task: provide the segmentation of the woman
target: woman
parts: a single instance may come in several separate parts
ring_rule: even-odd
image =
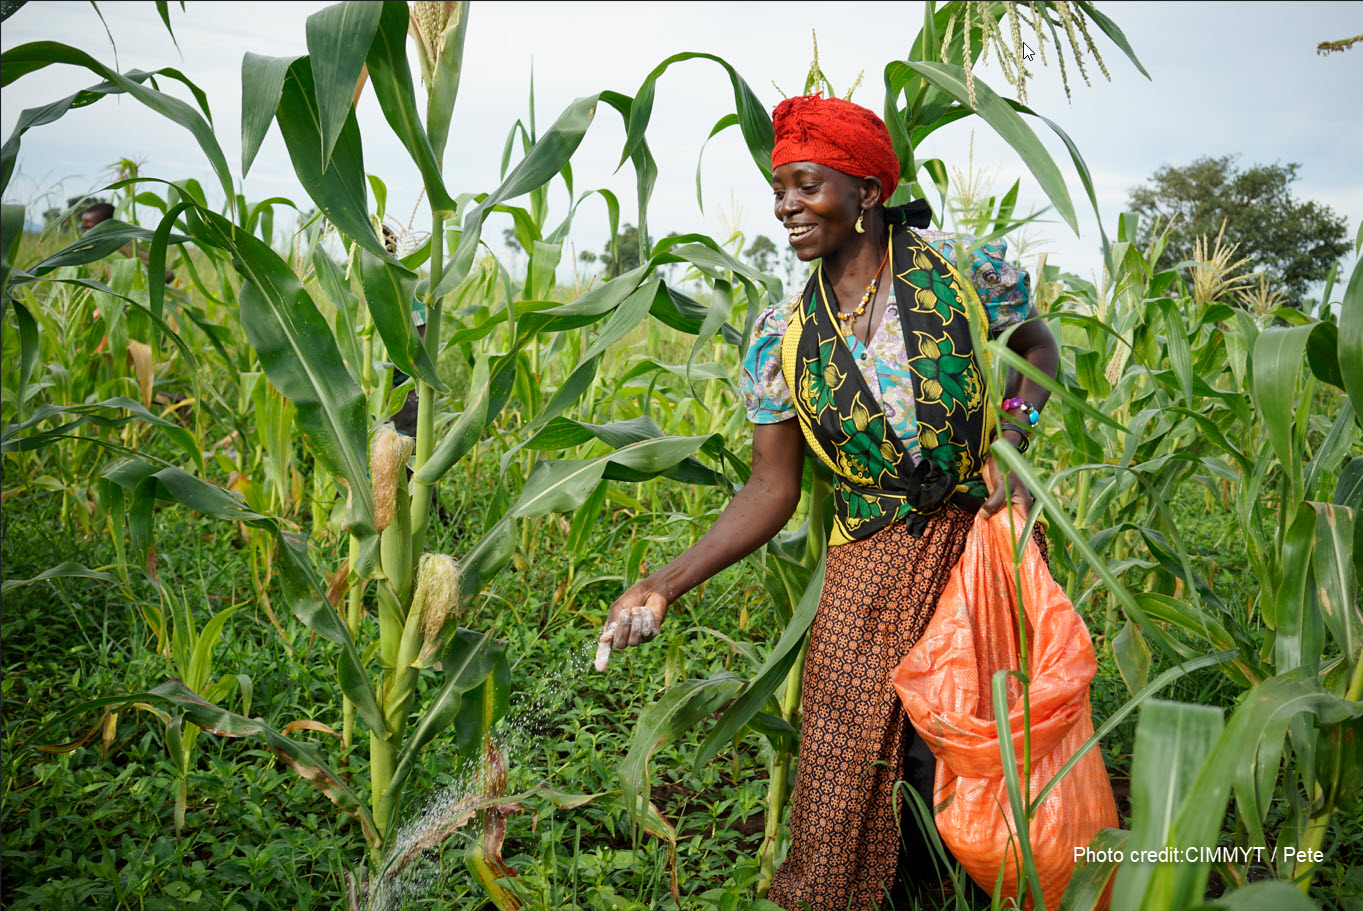
[[[1003,243],[987,244],[966,259],[970,239],[924,230],[930,213],[922,203],[886,209],[901,172],[885,125],[873,112],[846,101],[809,96],[787,99],[774,112],[773,188],[776,212],[800,261],[818,263],[803,291],[759,314],[744,365],[743,388],[754,431],[752,476],[697,544],[626,592],[611,608],[601,640],[618,649],[652,639],[676,598],[770,540],[789,521],[798,501],[806,446],[835,473],[835,509],[821,602],[811,628],[803,681],[801,742],[789,823],[791,846],[767,897],[783,907],[831,911],[878,906],[895,883],[900,844],[894,783],[905,777],[905,755],[915,738],[891,683],[891,674],[929,621],[977,511],[993,514],[1003,506],[1005,490],[988,448],[997,435],[996,401],[986,401],[985,374],[974,355],[970,327],[991,337],[1016,324],[1007,345],[1043,372],[1056,376],[1059,345],[1029,302],[1026,276],[1002,263]],[[1001,437],[1021,450],[1049,395],[1043,386],[1010,374]],[[1016,477],[1009,478],[1013,501],[1028,509],[1031,497]]]

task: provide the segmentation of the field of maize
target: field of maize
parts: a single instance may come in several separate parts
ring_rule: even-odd
[[[218,185],[133,174],[106,187],[116,216],[80,234],[69,212],[38,233],[23,206],[5,204],[0,242],[3,644],[0,901],[17,909],[180,908],[758,909],[787,844],[782,822],[797,760],[802,650],[819,592],[830,480],[811,458],[797,515],[779,537],[678,604],[658,640],[595,674],[590,663],[606,608],[624,588],[698,538],[750,472],[751,436],[736,378],[755,315],[788,288],[744,257],[744,235],[649,238],[647,205],[660,176],[647,140],[656,82],[683,59],[728,70],[733,110],[714,130],[738,127],[760,179],[769,175],[772,121],[747,80],[717,56],[665,58],[633,96],[607,91],[574,101],[544,130],[511,121],[499,186],[453,187],[444,170],[468,29],[478,30],[476,5],[423,1],[335,4],[307,20],[307,56],[243,58],[242,161],[225,158],[203,94],[177,69],[121,71],[56,39],[10,47],[0,60],[3,87],[58,65],[89,71],[90,88],[22,113],[0,156],[0,193],[9,186],[25,135],[88,104],[142,104],[194,137]],[[1201,261],[1158,270],[1162,241],[1140,245],[1135,217],[1124,214],[1101,238],[1106,270],[1097,284],[1044,260],[1034,266],[1035,299],[1063,348],[1054,382],[995,340],[991,368],[1031,374],[1054,394],[1030,451],[996,450],[1034,493],[1055,576],[1087,621],[1099,655],[1093,724],[1118,797],[1122,828],[1102,832],[1059,907],[1138,909],[1363,909],[1363,521],[1363,269],[1328,283],[1312,307],[1282,307],[1256,296],[1219,241]],[[903,170],[895,201],[951,195],[946,164],[912,154],[933,131],[970,117],[1013,147],[1062,222],[1077,224],[1062,172],[1032,131],[1037,122],[1060,134],[1096,212],[1087,163],[1060,127],[988,85],[971,68],[990,46],[1008,61],[1019,29],[1079,61],[1099,37],[1141,69],[1119,26],[1085,1],[975,4],[931,3],[907,59],[886,63],[884,112]],[[594,119],[619,117],[627,129],[620,157],[637,181],[641,263],[607,280],[565,283],[573,211],[550,212],[551,185],[582,201],[570,163]],[[389,241],[382,167],[367,166],[354,104],[371,91],[423,181],[425,230]],[[278,128],[307,199],[247,200],[236,191],[269,129]],[[976,888],[957,870],[943,870],[943,886],[911,898],[913,908],[1041,907],[1033,869],[1013,896]],[[947,206],[945,226],[987,239],[1024,227],[1012,190]],[[512,217],[520,267],[511,272],[487,247],[482,228],[493,213]],[[1014,818],[1031,818],[1044,796],[1024,792],[1010,777]],[[832,92],[815,65],[805,88]],[[615,236],[621,206],[604,190]],[[1165,848],[1208,848],[1175,860]]]

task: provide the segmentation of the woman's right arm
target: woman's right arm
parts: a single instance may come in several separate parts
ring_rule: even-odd
[[[682,595],[767,543],[782,529],[793,514],[799,500],[805,448],[803,436],[795,418],[777,423],[754,425],[753,470],[748,483],[740,489],[709,530],[695,544],[666,565],[634,585],[611,606],[601,640],[616,649],[637,645],[655,636],[670,604]],[[636,611],[640,606],[646,607],[653,623]]]

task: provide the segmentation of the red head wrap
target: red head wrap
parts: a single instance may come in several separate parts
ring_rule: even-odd
[[[898,185],[900,168],[888,131],[880,117],[867,108],[838,98],[825,99],[818,95],[791,97],[779,103],[772,116],[776,139],[772,155],[772,170],[789,163],[805,161],[821,164],[855,177],[872,176],[879,178],[882,185],[881,203],[888,200]]]

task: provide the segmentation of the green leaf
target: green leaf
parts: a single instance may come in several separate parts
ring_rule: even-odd
[[[349,109],[329,159],[325,163],[321,156],[322,136],[319,128],[320,114],[317,108],[311,61],[307,56],[294,61],[288,68],[276,117],[298,180],[327,218],[347,238],[380,259],[397,265],[398,261],[381,244],[369,219],[367,189],[360,132],[353,108]]]
[[[131,242],[138,241],[151,244],[157,236],[155,232],[114,219],[108,219],[86,232],[70,244],[47,257],[27,271],[33,276],[41,277],[62,266],[78,265],[101,260]],[[166,243],[181,244],[189,242],[191,238],[178,234],[170,234],[167,229]]]
[[[1129,842],[1131,851],[1158,851],[1170,845],[1176,818],[1197,776],[1223,729],[1221,709],[1155,700],[1142,707],[1136,734],[1131,773],[1131,799],[1132,821]],[[1112,899],[1114,907],[1153,907],[1148,898],[1148,891],[1155,864],[1147,861],[1127,861],[1118,871]]]
[[[1155,302],[1164,314],[1167,329],[1166,340],[1166,348],[1167,356],[1182,389],[1185,403],[1190,410],[1195,409],[1193,385],[1194,375],[1188,332],[1178,303],[1168,298],[1160,298]]]
[[[187,684],[197,692],[203,690],[211,676],[212,662],[212,651],[222,634],[226,622],[243,604],[236,604],[228,607],[214,614],[197,635],[188,667],[185,672]]]
[[[1359,515],[1343,507],[1312,503],[1315,511],[1315,541],[1312,568],[1321,615],[1344,656],[1346,679],[1359,659],[1359,651],[1363,644],[1363,615],[1360,611],[1356,577],[1352,557],[1354,530]]]
[[[696,193],[699,210],[703,213],[702,170],[703,156],[707,143],[721,132],[728,128],[738,124],[738,114],[730,113],[721,118],[713,127],[702,146],[698,154],[696,170]],[[612,231],[612,237],[617,232]]]
[[[1291,882],[1267,880],[1247,884],[1224,894],[1218,899],[1198,907],[1195,911],[1319,911],[1320,906]]]
[[[1235,637],[1218,621],[1204,611],[1182,600],[1154,592],[1143,592],[1136,595],[1136,600],[1152,619],[1175,626],[1201,638],[1206,644],[1232,656],[1233,660],[1222,666],[1222,671],[1243,687],[1252,686],[1265,676],[1256,659],[1258,647],[1238,626]]]
[[[648,804],[648,764],[653,753],[663,744],[677,738],[703,720],[731,697],[744,681],[732,673],[720,671],[708,679],[681,681],[675,684],[657,701],[641,711],[631,737],[629,753],[619,767],[625,804],[633,817],[640,816],[640,804]]]
[[[242,175],[246,175],[273,120],[281,99],[284,80],[289,69],[301,56],[269,57],[248,52],[243,56],[241,73],[242,113],[241,123]]]
[[[117,581],[116,577],[104,572],[91,570],[79,564],[67,561],[53,567],[32,578],[23,580],[7,579],[0,583],[0,592],[7,592],[14,589],[55,578],[83,578],[112,583]]]
[[[1344,399],[1343,404],[1324,440],[1320,444],[1307,466],[1304,482],[1304,492],[1307,497],[1317,497],[1316,485],[1323,475],[1338,473],[1340,463],[1354,447],[1358,434],[1358,424],[1352,401]],[[1329,492],[1321,491],[1320,496]]]
[[[656,163],[645,139],[628,155],[636,174],[636,196],[638,203],[638,229],[642,247],[647,244],[647,206],[655,186],[658,173]],[[613,107],[627,122],[633,105],[633,100],[617,92],[605,91],[600,94],[600,100]]]
[[[1281,673],[1304,665],[1314,670],[1318,664],[1322,642],[1318,641],[1315,631],[1319,618],[1315,587],[1312,583],[1311,563],[1316,539],[1316,518],[1311,509],[1300,509],[1284,535],[1281,553],[1282,578],[1276,598],[1276,636],[1274,640],[1275,667]]]
[[[130,94],[149,108],[190,131],[209,160],[230,205],[236,196],[233,179],[212,127],[192,106],[175,97],[144,86],[141,81],[155,74],[121,74],[100,63],[83,51],[57,42],[34,42],[14,48],[0,55],[0,85],[8,85],[22,76],[54,64],[65,64],[89,69],[122,91]],[[101,91],[96,87],[43,108],[25,110],[6,144],[0,192],[7,186],[12,169],[12,155],[17,156],[19,135],[32,126],[57,119],[79,101],[94,100],[97,94],[106,94],[114,90]],[[201,98],[203,91],[176,71],[157,71],[181,79]]]
[[[1308,338],[1306,350],[1308,366],[1317,379],[1343,390],[1345,388],[1338,355],[1338,344],[1339,334],[1337,325],[1327,322],[1320,322],[1315,324]]]
[[[1004,780],[1013,820],[1030,819],[1021,791],[1019,770],[1023,765],[1015,753],[1007,681],[1009,676],[1022,677],[1018,672],[998,670],[991,677],[991,694]],[[1043,895],[1031,845],[1030,825],[1015,825],[1011,827],[1011,840],[1020,855],[1020,866],[1025,870],[1028,889],[1033,902],[1038,901]]]
[[[181,710],[187,719],[205,730],[222,737],[254,737],[264,740],[267,748],[280,761],[320,790],[343,811],[360,823],[367,840],[377,843],[380,839],[369,810],[362,799],[325,762],[315,747],[283,736],[260,720],[252,720],[207,702],[179,680],[173,679],[150,691],[127,697],[126,702],[161,702]]]
[[[433,485],[475,446],[488,426],[495,420],[508,400],[515,381],[515,358],[500,359],[496,368],[490,368],[487,358],[477,360],[469,388],[473,391],[465,403],[464,409],[423,466],[414,475],[415,481]]]
[[[702,744],[694,763],[698,768],[713,759],[766,704],[786,680],[802,650],[807,632],[817,610],[824,584],[824,562],[821,558],[782,635],[762,666],[720,718]]]
[[[1136,626],[1129,619],[1113,641],[1113,650],[1119,671],[1128,689],[1133,695],[1147,685],[1151,659],[1150,651]]]
[[[167,324],[163,318],[153,313],[144,302],[116,292],[102,283],[89,278],[59,278],[52,274],[41,277],[36,277],[21,270],[14,270],[16,281],[20,283],[39,282],[48,282],[83,287],[109,296],[138,309],[153,323],[164,337],[169,338],[176,347],[191,371],[199,367],[199,359],[194,352],[174,330]],[[205,322],[198,319],[192,308],[181,311],[203,328]]]
[[[728,62],[720,57],[705,53],[687,52],[671,56],[663,61],[647,76],[634,97],[629,113],[626,143],[620,161],[621,166],[643,141],[651,116],[657,80],[674,63],[692,59],[705,59],[717,63],[728,73],[733,91],[737,119],[750,155],[765,179],[770,179],[771,152],[775,142],[775,135],[767,108]]]
[[[505,664],[505,644],[492,641],[491,631],[481,634],[460,628],[440,655],[445,681],[427,704],[396,757],[392,778],[380,804],[397,810],[407,778],[413,770],[422,750],[454,722],[460,711],[463,695],[481,684],[499,663]]]
[[[597,526],[610,484],[603,480],[593,492],[575,512],[565,544],[566,550],[579,556],[587,556],[588,552],[587,547],[592,535],[598,530]]]
[[[1313,329],[1312,324],[1288,328],[1271,327],[1261,332],[1253,347],[1251,389],[1274,453],[1288,474],[1293,502],[1299,501],[1304,496],[1301,463],[1293,444],[1293,429],[1297,382],[1302,370],[1305,346]]]
[[[1090,0],[1078,0],[1078,4],[1083,10],[1086,16],[1093,22],[1123,51],[1139,72],[1147,78],[1152,79],[1136,56],[1124,34],[1118,26],[1098,10]]]
[[[1058,212],[1077,234],[1078,228],[1072,201],[1058,168],[1033,131],[1011,107],[977,77],[974,81],[977,112],[996,132],[1016,150]],[[963,105],[969,105],[964,69],[947,63],[930,61],[909,61],[903,64],[914,70],[931,84],[948,93]]]
[[[384,115],[421,173],[427,196],[436,212],[445,217],[453,217],[456,207],[442,180],[439,159],[420,120],[406,49],[409,14],[406,4],[357,2],[350,4],[374,9],[376,31],[371,28],[372,44],[368,44],[367,64],[370,79]],[[444,103],[446,94],[442,91],[440,103]]]
[[[1353,457],[1340,472],[1333,500],[1334,505],[1347,506],[1353,510],[1356,517],[1363,512],[1363,457]]]
[[[356,86],[383,10],[383,5],[352,0],[327,7],[309,16],[306,22],[306,39],[311,62],[320,129],[320,152],[323,168],[329,163],[334,146],[344,125],[352,110]],[[406,4],[400,5],[405,20]]]
[[[1347,392],[1357,413],[1363,414],[1363,268],[1355,266],[1342,300],[1339,320],[1338,361],[1344,388]]]
[[[358,713],[368,726],[381,737],[386,736],[386,725],[363,660],[340,614],[328,601],[320,579],[308,556],[306,541],[282,531],[276,534],[276,559],[282,589],[294,616],[312,631],[340,646],[337,674],[342,691],[355,705]]]
[[[561,172],[580,143],[594,117],[599,94],[574,100],[543,136],[536,142],[498,188],[465,213],[463,218],[460,242],[453,255],[447,262],[441,280],[431,293],[434,300],[446,296],[467,277],[480,241],[482,225],[494,207],[543,185]]]
[[[1314,715],[1319,726],[1328,726],[1363,717],[1363,705],[1328,694],[1308,668],[1300,668],[1264,681],[1245,696],[1198,773],[1178,814],[1170,845],[1213,845],[1221,829],[1230,789],[1234,787],[1236,809],[1248,832],[1247,845],[1267,845],[1263,824],[1279,772],[1288,724],[1304,714]],[[1155,870],[1142,907],[1188,907],[1205,895],[1208,872],[1207,864],[1162,864]],[[1114,906],[1122,906],[1123,893],[1114,893]]]
[[[363,374],[363,350],[357,329],[359,298],[352,292],[342,269],[329,257],[320,244],[313,252],[312,259],[313,269],[321,293],[334,307],[337,315],[335,337],[347,367],[353,379],[358,383]]]
[[[1062,897],[1059,911],[1094,911],[1119,865],[1111,860],[1103,861],[1083,859],[1079,861]],[[1114,852],[1121,852],[1124,857],[1131,833],[1127,830],[1104,828],[1094,838],[1087,847],[1097,856],[1112,857]],[[1100,856],[1098,852],[1108,852]]]
[[[1077,529],[1068,513],[1064,511],[1048,485],[1040,479],[1025,458],[1010,445],[996,443],[990,451],[1010,471],[1016,473],[1053,523],[1107,585],[1112,595],[1122,607],[1129,618],[1135,621],[1147,637],[1152,637],[1159,643],[1167,658],[1176,663],[1180,661],[1180,656],[1167,647],[1158,627],[1153,623],[1129,590],[1121,583],[1108,564],[1094,551],[1086,536]]]
[[[345,527],[359,538],[376,541],[368,468],[368,440],[363,393],[345,367],[331,330],[291,268],[267,245],[209,210],[196,210],[203,226],[199,240],[234,251],[244,279],[240,295],[240,321],[272,384],[297,407],[296,424],[320,464],[333,476],[342,479],[350,486]]]
[[[628,445],[595,459],[538,462],[532,471],[519,497],[508,513],[511,517],[525,518],[556,511],[572,510],[581,504],[601,480],[607,466],[616,465],[646,475],[659,475],[693,454],[711,440],[721,439],[718,434],[702,436],[651,439]]]
[[[1000,360],[1006,366],[1031,379],[1050,390],[1053,396],[1062,401],[1065,406],[1076,408],[1088,417],[1133,438],[1128,425],[1121,423],[1075,394],[1072,389],[1039,369],[1004,345],[1001,341],[991,341],[987,343],[989,353]]]
[[[412,316],[417,280],[416,274],[405,267],[375,256],[362,248],[359,253],[360,275],[370,313],[391,359],[405,373],[415,376],[441,392],[448,392],[448,386],[441,380],[436,366],[416,330]]]
[[[189,431],[174,422],[152,414],[137,401],[126,397],[115,397],[101,402],[68,406],[44,405],[36,409],[26,420],[8,425],[4,430],[2,452],[30,451],[50,445],[71,435],[71,431],[80,426],[87,425],[109,428],[119,428],[137,419],[162,428],[166,435],[203,469],[203,458],[197,441]],[[73,420],[47,431],[34,430],[39,424],[55,416],[74,416]],[[129,411],[129,416],[108,416],[109,411]]]
[[[24,406],[27,400],[26,390],[41,353],[37,323],[25,305],[17,301],[12,301],[12,308],[19,331],[20,349],[20,357],[16,407],[17,416],[22,417]]]
[[[155,4],[159,15],[166,29],[178,51],[179,46],[174,34],[170,19],[168,0],[156,0]],[[183,0],[181,4],[183,11]]]
[[[0,301],[8,300],[7,292],[9,275],[24,231],[25,209],[23,205],[5,204],[0,207]]]
[[[461,708],[453,723],[460,752],[465,757],[476,761],[484,755],[489,735],[493,727],[510,710],[511,671],[505,652],[504,643],[498,643],[504,647],[498,652],[490,673],[472,690],[466,694]]]

